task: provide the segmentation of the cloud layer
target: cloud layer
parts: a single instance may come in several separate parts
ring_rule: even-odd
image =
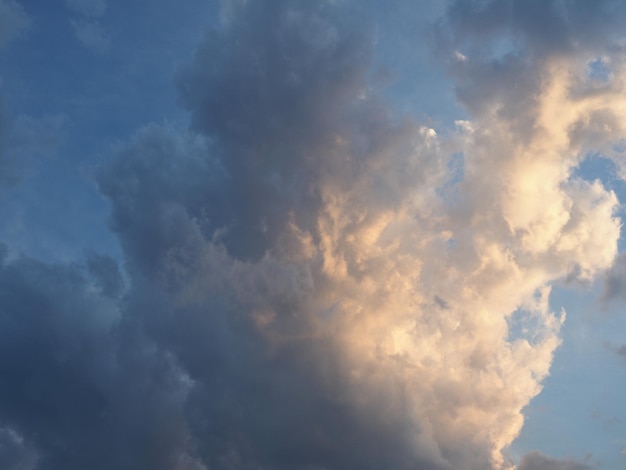
[[[619,149],[625,108],[622,103],[623,50],[614,46],[610,27],[598,39],[594,20],[579,29],[574,11],[560,11],[554,2],[455,2],[438,27],[440,54],[469,118],[438,130],[396,113],[369,80],[378,31],[372,16],[348,2],[270,1],[230,2],[224,25],[209,34],[177,77],[182,102],[192,116],[191,130],[181,131],[165,125],[147,125],[115,150],[115,157],[99,174],[99,188],[112,205],[111,226],[124,250],[127,287],[114,260],[93,254],[83,266],[50,266],[28,258],[5,259],[0,272],[0,460],[11,468],[204,470],[359,469],[481,470],[515,468],[505,452],[523,426],[523,408],[538,394],[552,362],[565,312],[552,312],[549,302],[551,284],[565,278],[591,279],[614,263],[620,231],[616,196],[600,183],[575,177],[576,168],[590,151],[602,151],[622,165]],[[523,458],[518,470],[582,470],[590,467],[533,453]]]

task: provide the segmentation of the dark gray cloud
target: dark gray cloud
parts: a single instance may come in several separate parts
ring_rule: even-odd
[[[189,426],[205,464],[214,469],[340,469],[365,468],[433,469],[439,466],[416,452],[409,436],[417,432],[402,403],[391,405],[372,397],[372,411],[352,403],[338,359],[342,355],[332,339],[309,337],[311,318],[303,314],[312,289],[309,268],[269,259],[266,252],[289,248],[284,232],[292,217],[303,227],[315,228],[319,197],[317,179],[338,156],[340,135],[363,140],[353,155],[370,155],[406,131],[388,119],[384,107],[368,96],[367,77],[373,38],[370,28],[359,26],[342,7],[323,2],[252,2],[223,32],[209,34],[178,79],[184,102],[192,111],[194,133],[181,133],[159,126],[148,126],[120,151],[115,163],[101,173],[100,188],[113,202],[112,226],[124,247],[134,284],[126,308],[162,349],[172,352],[194,383],[185,407]],[[274,349],[256,323],[263,321],[263,305],[280,314],[280,334],[302,338]],[[335,170],[349,176],[361,162],[347,161]]]
[[[471,49],[473,41],[485,41],[512,40],[513,51],[523,48],[536,57],[544,57],[554,55],[569,54],[577,50],[593,50],[617,42],[620,38],[626,12],[626,8],[622,3],[611,0],[602,0],[591,4],[583,0],[570,0],[566,1],[552,0],[456,0],[451,3],[446,19],[454,37],[455,42],[460,46],[464,44]]]
[[[0,414],[5,431],[1,434],[0,461],[15,462],[15,469],[27,469],[36,458],[39,468],[53,469],[176,468],[189,443],[182,413],[182,403],[186,388],[173,362],[140,335],[130,319],[121,318],[117,302],[91,287],[101,286],[105,277],[109,280],[99,290],[105,291],[115,270],[105,258],[92,256],[89,264],[96,277],[92,280],[80,266],[46,265],[28,258],[5,261],[0,270]]]
[[[570,460],[561,460],[552,458],[544,455],[538,452],[534,452],[525,456],[520,463],[518,470],[592,470],[592,467],[587,464]]]
[[[223,174],[204,138],[176,134],[170,129],[153,126],[143,130],[121,152],[116,164],[102,175],[101,186],[115,204],[112,223],[124,246],[133,284],[125,309],[163,350],[172,352],[194,383],[185,405],[185,415],[199,453],[210,469],[241,469],[378,468],[389,465],[399,469],[433,469],[439,467],[415,454],[408,436],[414,424],[403,413],[403,407],[387,406],[377,400],[375,410],[364,410],[349,401],[345,381],[337,358],[341,355],[333,341],[307,337],[311,319],[297,315],[311,292],[308,270],[269,260],[253,265],[244,264],[229,255],[218,240],[230,238],[227,228],[213,245],[216,229],[209,215],[224,208],[213,206],[225,197],[219,193],[223,184],[217,176]],[[304,336],[290,344],[274,350],[255,323],[260,320],[252,308],[279,308],[282,334]]]
[[[193,62],[180,73],[178,82],[184,104],[192,112],[193,129],[213,138],[230,181],[223,199],[220,213],[212,216],[217,224],[226,224],[235,218],[227,245],[231,251],[242,257],[258,257],[275,240],[277,227],[284,223],[287,215],[293,212],[299,219],[313,213],[319,197],[313,184],[319,173],[327,169],[327,161],[338,148],[333,139],[352,131],[348,126],[370,125],[374,132],[378,132],[373,101],[358,99],[368,92],[367,73],[373,46],[373,24],[368,25],[358,8],[344,8],[331,2],[319,2],[313,5],[303,1],[280,2],[249,2],[244,14],[236,15],[225,32],[209,34],[197,50]],[[358,112],[365,114],[361,122],[355,118]],[[297,220],[309,227],[314,221]]]

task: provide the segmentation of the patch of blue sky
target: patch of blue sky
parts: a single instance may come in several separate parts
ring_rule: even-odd
[[[60,8],[55,2],[37,1],[27,3],[24,8],[31,22],[28,32],[0,51],[0,69],[2,73],[2,92],[11,119],[41,123],[56,119],[63,120],[60,142],[39,153],[37,160],[20,163],[20,184],[3,190],[0,216],[4,222],[0,228],[0,238],[17,250],[45,260],[66,260],[81,256],[85,249],[93,249],[120,256],[115,236],[106,226],[108,205],[98,192],[93,177],[94,169],[109,156],[115,142],[125,139],[149,122],[160,121],[182,129],[188,126],[189,117],[178,104],[178,95],[173,80],[180,63],[188,59],[208,26],[219,22],[219,6],[214,2],[186,0],[179,2],[110,2],[97,19],[97,26],[110,43],[106,50],[95,51],[84,45],[76,34],[76,25],[95,20],[71,8]]]
[[[608,336],[624,336],[621,332],[626,331],[626,322],[622,316],[609,314],[601,308],[598,302],[602,287],[598,281],[588,289],[565,287],[554,287],[551,299],[552,308],[563,307],[567,312],[567,318],[562,330],[562,344],[556,352],[550,375],[546,380],[542,392],[524,409],[526,420],[520,436],[511,447],[512,454],[524,454],[530,449],[538,449],[556,457],[584,459],[587,455],[598,469],[621,469],[626,463],[626,457],[622,453],[625,447],[626,429],[626,410],[623,406],[623,391],[626,386],[626,376],[623,372],[624,365],[616,354],[607,347],[606,341]]]

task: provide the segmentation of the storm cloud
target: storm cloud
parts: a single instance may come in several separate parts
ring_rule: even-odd
[[[10,469],[301,470],[403,469],[422,470],[515,469],[507,449],[522,429],[524,407],[540,392],[558,346],[565,313],[550,309],[551,285],[572,276],[590,281],[614,264],[620,232],[617,196],[599,181],[586,181],[574,172],[591,150],[606,151],[620,166],[626,163],[614,145],[624,136],[621,76],[625,73],[622,49],[614,48],[612,22],[598,38],[599,22],[623,14],[604,2],[584,28],[578,27],[583,6],[565,11],[555,2],[454,2],[435,28],[441,61],[468,116],[443,130],[398,113],[370,76],[379,34],[374,14],[352,2],[260,1],[226,2],[222,23],[208,33],[175,78],[182,105],[192,118],[189,130],[166,124],[147,124],[126,141],[117,143],[110,160],[98,170],[98,188],[111,204],[110,226],[123,250],[123,263],[92,252],[83,263],[50,265],[25,256],[5,256],[0,271],[0,463]],[[535,452],[522,458],[518,470],[583,470],[591,467],[571,461],[559,461]],[[67,2],[91,17],[103,14],[104,2]],[[590,64],[606,68],[607,76],[590,73]]]

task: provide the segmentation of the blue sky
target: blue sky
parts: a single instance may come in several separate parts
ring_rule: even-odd
[[[626,465],[626,411],[622,398],[626,374],[626,257],[621,232],[626,169],[625,8],[614,2],[511,0],[389,1],[171,0],[0,0],[0,385],[0,467],[9,469],[318,470],[385,468],[424,470],[614,470]]]

